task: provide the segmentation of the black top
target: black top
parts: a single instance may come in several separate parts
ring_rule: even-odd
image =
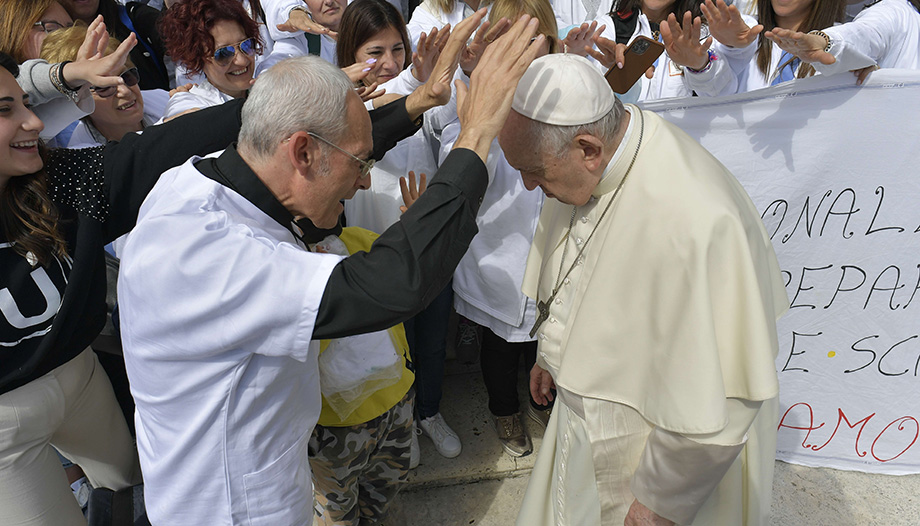
[[[426,191],[401,218],[377,239],[369,252],[359,252],[344,259],[334,268],[326,285],[318,312],[313,335],[315,339],[337,338],[385,329],[410,318],[429,304],[447,284],[477,231],[476,218],[488,181],[486,166],[471,150],[459,149],[450,153],[432,179]],[[250,202],[297,237],[309,242],[293,225],[294,217],[273,195],[240,156],[235,147],[230,147],[220,157],[200,160],[195,166],[202,174],[226,186]]]
[[[56,258],[53,264],[33,268],[26,259],[17,254],[0,232],[0,395],[44,375],[73,358],[90,345],[104,325],[106,284],[104,246],[133,227],[141,204],[161,174],[195,155],[203,155],[226,148],[239,134],[241,101],[232,101],[223,105],[203,110],[145,130],[143,134],[127,134],[121,142],[79,150],[52,150],[46,163],[50,194],[61,215],[60,229],[66,241],[69,259]]]
[[[140,77],[139,85],[142,90],[159,89],[170,90],[170,78],[165,65],[165,47],[160,36],[157,25],[163,12],[138,2],[129,2],[123,7],[114,0],[100,0],[98,15],[102,13],[107,29],[123,42],[133,31],[138,36],[138,44],[130,51],[130,58],[139,71]],[[123,21],[123,14],[126,14],[134,29],[129,28]]]

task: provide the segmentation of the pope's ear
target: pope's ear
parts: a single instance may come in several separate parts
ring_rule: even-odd
[[[604,143],[599,139],[591,135],[578,135],[575,139],[581,153],[582,159],[589,170],[594,171],[604,163]]]

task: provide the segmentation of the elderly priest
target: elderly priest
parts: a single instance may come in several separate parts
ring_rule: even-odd
[[[551,199],[545,203],[529,257],[523,287],[538,303],[538,317],[533,332],[539,343],[537,363],[531,373],[531,393],[544,404],[555,386],[558,398],[518,519],[518,525],[589,524],[738,526],[768,524],[776,433],[778,383],[774,365],[777,348],[776,319],[789,307],[773,248],[753,204],[733,175],[697,142],[655,114],[618,102],[601,74],[585,59],[571,55],[550,55],[534,60],[516,89],[510,114],[498,139],[509,163],[520,171],[527,189],[541,188]]]

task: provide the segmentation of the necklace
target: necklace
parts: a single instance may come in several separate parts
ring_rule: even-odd
[[[623,178],[616,188],[610,200],[599,217],[594,227],[576,255],[573,261],[563,276],[563,272],[568,245],[568,240],[573,229],[578,206],[574,205],[568,229],[563,239],[563,252],[555,284],[550,297],[543,301],[539,300],[539,291],[536,298],[538,314],[534,324],[529,334],[532,339],[541,325],[548,319],[550,307],[565,280],[575,268],[606,214],[611,208],[622,188],[637,158],[644,134],[644,117],[640,109],[639,113],[640,121],[639,140],[634,154]]]

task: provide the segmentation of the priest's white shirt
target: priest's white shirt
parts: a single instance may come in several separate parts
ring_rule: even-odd
[[[823,31],[831,38],[831,47],[829,51],[837,60],[834,64],[824,65],[817,62],[813,64],[817,72],[826,75],[835,74],[865,67],[873,62],[882,68],[920,69],[920,12],[906,0],[882,0],[861,10],[851,22],[827,28]]]
[[[301,525],[313,522],[311,477],[306,445],[320,412],[320,389],[317,366],[318,342],[311,341],[316,314],[329,274],[342,257],[308,252],[291,233],[238,194],[197,172],[192,160],[163,174],[141,207],[137,224],[124,247],[118,285],[125,359],[136,404],[137,443],[147,491],[146,507],[152,524],[185,525]]]

